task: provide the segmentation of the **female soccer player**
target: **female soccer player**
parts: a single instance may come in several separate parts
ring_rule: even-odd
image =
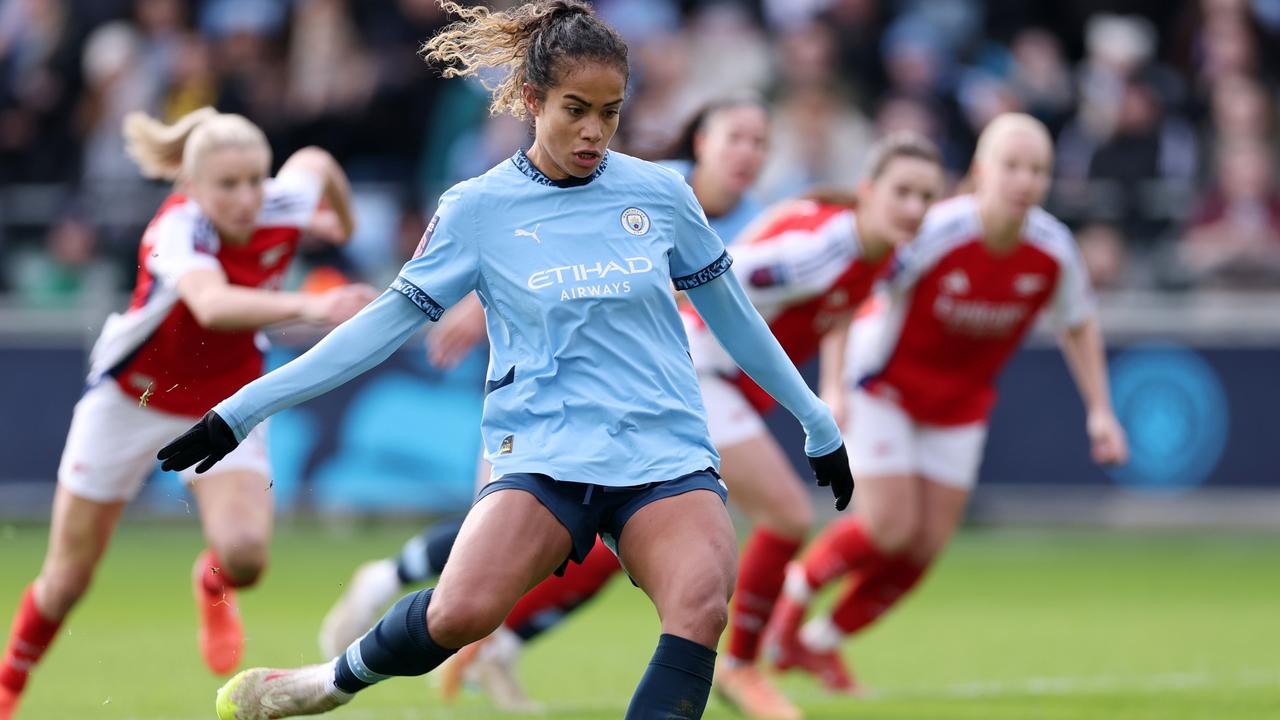
[[[631,718],[699,718],[705,706],[734,576],[736,545],[693,368],[670,285],[684,290],[735,359],[799,419],[807,434],[806,449],[820,483],[830,484],[841,508],[852,494],[852,481],[836,421],[795,370],[729,270],[732,261],[683,180],[673,172],[606,149],[617,125],[627,79],[627,50],[619,36],[578,0],[537,0],[500,14],[443,1],[442,6],[463,18],[426,44],[427,59],[447,65],[446,75],[469,75],[486,66],[507,71],[494,93],[494,109],[534,116],[534,145],[486,173],[447,191],[416,252],[387,292],[300,358],[243,388],[160,452],[166,467],[208,470],[274,411],[326,391],[383,360],[417,328],[474,289],[485,304],[492,356],[481,433],[494,474],[468,515],[437,586],[402,597],[362,639],[328,663],[291,670],[256,669],[239,673],[218,692],[219,718],[276,718],[327,711],[387,677],[428,673],[460,647],[492,633],[524,592],[568,560],[581,561],[600,533],[610,540],[635,583],[653,599],[664,634],[626,714]]]
[[[40,574],[22,596],[0,672],[0,719],[9,717],[31,669],[54,638],[62,621],[86,590],[123,509],[153,469],[156,449],[225,395],[261,374],[263,358],[255,342],[256,329],[284,321],[342,322],[373,298],[372,288],[351,285],[313,296],[277,290],[303,229],[311,222],[323,197],[348,236],[353,228],[349,186],[344,173],[328,153],[311,147],[291,155],[275,179],[269,178],[270,150],[263,132],[244,118],[204,108],[168,126],[139,113],[125,119],[129,153],[148,177],[178,180],[177,189],[163,204],[142,237],[137,282],[129,310],[109,319],[92,352],[88,388],[76,406],[59,469],[48,551]],[[271,528],[270,480],[263,430],[250,434],[217,473],[197,483],[185,474],[198,503],[208,547],[195,561],[193,582],[201,622],[199,642],[203,658],[213,672],[225,675],[237,666],[243,642],[234,589],[253,585],[265,564]]]
[[[974,194],[956,197],[931,209],[919,238],[898,254],[889,280],[882,355],[877,368],[859,379],[851,397],[850,456],[858,481],[858,513],[829,525],[786,578],[784,597],[775,611],[768,644],[780,668],[793,667],[813,672],[829,689],[851,693],[858,688],[837,654],[841,640],[875,620],[911,589],[942,550],[960,520],[980,465],[989,412],[995,401],[994,379],[1042,309],[1049,309],[1060,326],[1063,353],[1084,401],[1094,461],[1121,464],[1127,459],[1126,438],[1110,407],[1103,345],[1086,274],[1070,231],[1040,207],[1051,180],[1052,152],[1049,134],[1040,122],[1022,113],[997,116],[981,135],[973,163]],[[816,617],[800,628],[807,602],[818,588],[848,573],[855,581],[830,614]]]
[[[659,163],[681,174],[689,184],[717,236],[731,243],[764,208],[748,193],[766,159],[769,124],[768,112],[758,97],[740,96],[713,102],[698,112],[685,128],[668,159]],[[329,657],[339,652],[369,629],[388,605],[409,587],[423,584],[440,574],[461,522],[447,521],[430,526],[409,540],[396,556],[361,564],[322,623],[319,647]],[[475,667],[473,674],[498,708],[519,710],[535,708],[516,681],[513,667],[520,643],[545,629],[548,624],[526,625],[521,607],[554,608],[561,614],[592,596],[620,568],[611,551],[600,545],[583,563],[566,568],[562,582],[544,582],[537,596],[521,602],[513,615],[514,625],[507,623],[495,633],[495,640],[480,657],[481,665],[492,664],[492,668]],[[440,367],[452,367],[470,352],[485,334],[484,307],[473,292],[453,307],[430,333],[428,350],[431,362]],[[481,485],[489,479],[489,468],[482,463]],[[446,696],[458,683],[446,680]],[[462,669],[455,662],[451,670]]]

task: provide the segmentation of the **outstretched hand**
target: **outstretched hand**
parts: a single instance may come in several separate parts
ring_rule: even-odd
[[[813,471],[818,485],[823,487],[830,486],[835,499],[835,508],[839,511],[843,511],[848,505],[851,500],[854,487],[854,482],[846,449],[843,443],[833,452],[817,457],[808,457],[808,461]]]
[[[187,431],[160,449],[156,457],[162,461],[161,468],[166,471],[174,470],[179,471],[184,470],[198,462],[196,473],[203,473],[237,447],[238,443],[232,430],[220,416],[210,410],[204,417]]]

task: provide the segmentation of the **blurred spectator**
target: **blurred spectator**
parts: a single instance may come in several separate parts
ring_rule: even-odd
[[[165,80],[160,65],[144,63],[144,39],[134,24],[121,20],[99,26],[88,36],[83,55],[83,70],[86,86],[80,109],[79,118],[84,140],[83,176],[91,185],[121,182],[137,184],[142,182],[136,167],[125,154],[121,129],[124,116],[134,110],[154,111]]]
[[[70,8],[64,0],[0,0],[0,182],[72,180],[78,168],[79,148],[74,139],[73,112],[77,99],[79,77],[77,40]]]
[[[20,306],[34,308],[62,308],[98,304],[108,297],[118,282],[113,269],[95,257],[96,236],[93,226],[81,218],[72,216],[62,219],[50,231],[44,247],[27,249],[13,258],[11,283]]]
[[[690,68],[688,38],[681,34],[651,36],[631,49],[633,95],[629,100],[625,120],[620,126],[619,146],[627,152],[642,157],[654,159],[673,143],[683,122],[695,112],[700,102],[697,91],[689,84]]]
[[[1081,255],[1093,286],[1100,290],[1113,289],[1131,283],[1128,275],[1130,258],[1126,249],[1124,238],[1115,226],[1104,223],[1093,223],[1079,230],[1076,235]]]
[[[1123,234],[1127,244],[1151,243],[1161,238],[1176,217],[1181,199],[1189,190],[1196,175],[1197,151],[1196,137],[1189,123],[1177,115],[1168,112],[1160,92],[1146,75],[1138,75],[1127,80],[1123,86],[1112,134],[1099,145],[1089,160],[1090,197],[1094,201],[1099,218],[1111,220]]]
[[[1055,134],[1061,130],[1074,107],[1075,93],[1070,70],[1058,39],[1047,30],[1040,28],[1030,28],[1017,33],[1011,45],[1014,63],[1012,82],[1013,88],[1025,110],[1042,121]]]
[[[775,106],[769,159],[759,181],[759,196],[766,202],[800,194],[818,185],[835,185],[850,188],[861,176],[864,154],[873,139],[872,124],[833,86],[812,85],[789,92]]]
[[[1210,100],[1210,122],[1206,132],[1210,152],[1216,144],[1218,138],[1252,139],[1268,143],[1274,136],[1274,98],[1261,83],[1247,76],[1234,75],[1221,78],[1214,86]]]
[[[1179,249],[1179,257],[1195,284],[1229,287],[1261,287],[1280,288],[1280,196],[1275,182],[1276,164],[1271,147],[1255,140],[1237,140],[1231,139],[1219,150],[1217,183],[1202,200],[1190,223]]]
[[[359,110],[368,100],[374,85],[374,68],[359,43],[356,31],[344,0],[300,0],[295,6],[292,22],[286,97],[290,112],[296,120],[304,122],[321,120],[331,116],[336,119]]]

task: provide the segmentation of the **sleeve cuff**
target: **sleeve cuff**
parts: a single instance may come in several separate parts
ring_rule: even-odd
[[[725,250],[720,257],[699,271],[691,274],[673,278],[673,282],[676,290],[683,291],[698,287],[719,277],[729,270],[733,263],[733,257]]]

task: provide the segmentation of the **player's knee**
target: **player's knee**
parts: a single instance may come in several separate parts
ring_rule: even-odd
[[[800,503],[787,503],[771,509],[769,516],[761,520],[760,526],[781,537],[799,541],[808,536],[813,524],[813,513],[811,505],[806,498],[806,502]]]
[[[722,592],[705,592],[697,596],[684,597],[678,612],[670,614],[669,620],[664,619],[664,632],[680,636],[711,647],[716,645],[728,622],[728,603],[726,594]]]
[[[458,648],[486,637],[496,630],[510,610],[510,605],[497,602],[488,597],[469,597],[453,603],[449,596],[436,593],[432,598],[428,611],[428,631],[434,641],[443,647]]]
[[[950,528],[931,528],[926,526],[921,529],[908,551],[913,562],[920,565],[928,565],[940,554],[951,536]]]
[[[891,556],[912,550],[920,541],[922,530],[917,513],[905,507],[896,507],[892,509],[869,513],[866,517],[866,527],[872,541],[881,552]]]

